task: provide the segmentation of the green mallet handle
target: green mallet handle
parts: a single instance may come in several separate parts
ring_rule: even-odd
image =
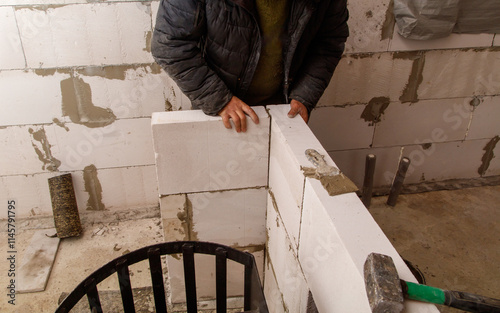
[[[500,300],[495,299],[472,294],[463,292],[443,290],[438,288],[408,282],[401,280],[401,283],[404,295],[409,299],[443,305],[463,310],[468,312],[485,313],[500,313]]]

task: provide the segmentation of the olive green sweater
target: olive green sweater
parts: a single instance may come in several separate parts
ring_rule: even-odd
[[[256,105],[268,99],[279,92],[283,78],[283,47],[282,38],[289,12],[289,0],[256,0],[256,6],[259,16],[259,25],[261,30],[262,44],[262,48],[260,58],[254,75],[246,97],[249,105]]]

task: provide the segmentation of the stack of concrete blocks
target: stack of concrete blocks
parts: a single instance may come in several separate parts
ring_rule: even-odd
[[[152,123],[165,240],[196,240],[217,242],[253,252],[258,261],[259,272],[264,275],[263,286],[270,312],[313,312],[308,304],[313,298],[319,312],[370,312],[363,276],[363,263],[371,251],[393,256],[401,278],[411,281],[416,280],[354,192],[331,197],[318,180],[305,177],[302,168],[313,166],[304,154],[307,149],[314,149],[324,156],[328,165],[336,166],[323,147],[301,118],[287,118],[288,104],[268,107],[268,113],[261,107],[255,108],[260,120],[259,126],[250,122],[247,134],[225,129],[219,117],[204,116],[202,111],[154,113]],[[182,263],[177,256],[168,259],[171,296],[173,302],[184,302]],[[214,263],[204,260],[196,269],[197,273],[209,273],[207,280],[198,280],[201,299],[213,297]],[[413,302],[406,302],[406,312],[438,312],[434,306]],[[242,275],[233,271],[228,274],[230,285],[234,288],[233,276]],[[241,288],[232,289],[231,295],[241,295]],[[207,308],[211,308],[214,303],[204,302]],[[231,305],[242,304],[234,300]],[[265,263],[262,269],[264,251]]]
[[[215,242],[253,253],[257,261],[259,273],[263,274],[264,255],[266,236],[265,224],[268,174],[269,134],[269,116],[262,106],[255,109],[260,121],[258,125],[249,122],[247,133],[239,133],[225,128],[219,117],[210,117],[199,111],[167,112],[153,114],[152,125],[153,137],[157,168],[158,186],[165,241],[189,240]],[[205,300],[213,299],[215,295],[215,258],[211,256],[203,256],[197,255],[195,259],[197,280],[198,299]],[[174,256],[167,259],[172,303],[178,308],[185,300],[182,258]],[[243,292],[243,266],[230,261],[228,271],[228,295],[231,299],[228,306],[242,307],[241,296]],[[209,309],[214,305],[208,300],[199,307]]]
[[[363,180],[365,156],[370,153],[377,155],[377,164],[374,181],[376,192],[385,193],[392,182],[401,155],[409,157],[412,163],[405,181],[409,191],[423,191],[444,188],[453,188],[485,184],[499,181],[500,169],[500,159],[493,156],[499,155],[500,117],[500,73],[497,69],[500,64],[500,36],[496,34],[453,34],[444,38],[422,41],[405,39],[398,34],[398,28],[394,23],[393,0],[372,1],[356,0],[348,3],[350,15],[349,21],[350,35],[347,41],[345,54],[341,60],[329,86],[311,116],[310,127],[329,153],[360,188]]]
[[[6,203],[8,199],[16,200],[17,219],[30,219],[22,227],[50,227],[52,211],[47,178],[64,173],[72,173],[79,210],[82,215],[97,215],[100,221],[125,217],[130,218],[159,215],[154,160],[150,128],[151,115],[154,111],[189,109],[190,103],[165,73],[155,63],[150,52],[150,41],[159,2],[110,1],[99,3],[95,1],[65,0],[7,0],[0,4],[0,92],[1,96],[0,133],[0,202]],[[0,218],[5,218],[7,210],[0,210]]]

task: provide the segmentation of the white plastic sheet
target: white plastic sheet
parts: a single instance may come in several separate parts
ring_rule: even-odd
[[[424,40],[445,37],[453,32],[458,33],[500,33],[500,0],[394,0],[394,13],[399,32],[401,36],[412,39]]]

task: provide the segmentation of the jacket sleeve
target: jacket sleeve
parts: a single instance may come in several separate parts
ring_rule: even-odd
[[[290,98],[297,100],[304,104],[307,108],[309,112],[314,108],[327,87],[344,50],[345,42],[349,34],[347,23],[348,17],[347,5],[345,0],[336,1],[332,0],[318,32],[308,48],[308,52],[302,65],[297,74],[291,87]]]
[[[215,115],[229,102],[233,95],[226,85],[207,64],[200,48],[200,43],[206,32],[206,25],[204,1],[196,0],[162,0],[159,7],[151,45],[152,54],[156,62],[164,69],[191,101],[194,108],[199,108],[209,115]]]

